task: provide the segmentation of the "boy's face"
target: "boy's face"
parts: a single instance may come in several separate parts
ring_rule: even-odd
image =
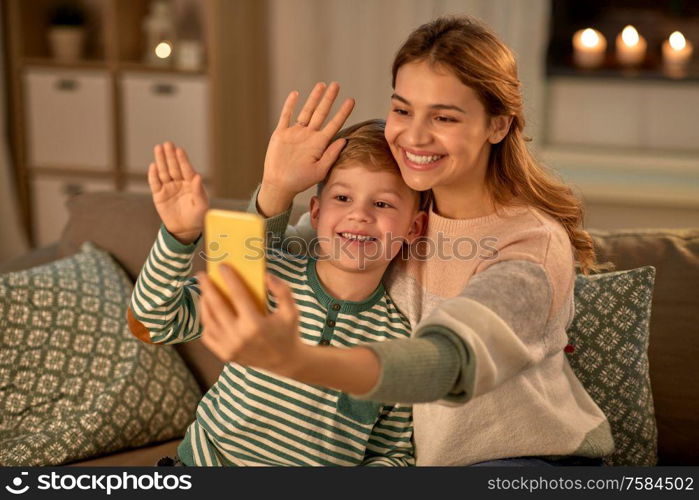
[[[381,267],[385,268],[400,250],[404,242],[411,243],[422,234],[427,218],[426,214],[417,210],[417,194],[406,185],[397,171],[368,169],[358,162],[351,162],[333,170],[319,197],[314,196],[311,201],[311,221],[319,239],[320,255],[345,270],[360,271]]]

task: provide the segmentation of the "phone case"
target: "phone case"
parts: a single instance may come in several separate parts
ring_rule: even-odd
[[[248,213],[214,209],[209,209],[205,217],[205,245],[203,258],[207,261],[207,273],[212,280],[224,294],[228,296],[228,289],[224,282],[220,273],[219,266],[223,263],[228,264],[237,271],[255,298],[261,312],[266,309],[266,299],[265,278],[266,266],[264,240],[264,221],[260,216]]]

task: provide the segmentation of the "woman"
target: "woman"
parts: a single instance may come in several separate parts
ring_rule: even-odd
[[[418,465],[521,464],[565,463],[571,460],[601,457],[614,450],[609,424],[571,370],[563,351],[567,343],[566,328],[572,319],[575,261],[585,273],[596,265],[590,236],[581,229],[582,209],[571,190],[541,168],[527,150],[522,132],[524,123],[521,93],[513,53],[487,29],[469,18],[440,18],[415,30],[396,55],[393,67],[393,92],[385,135],[407,185],[418,190],[431,190],[433,197],[426,238],[428,255],[394,262],[385,281],[392,298],[414,327],[412,339],[350,349],[323,348],[304,345],[299,341],[271,342],[264,334],[266,317],[246,315],[242,284],[233,276],[227,281],[235,299],[231,308],[204,278],[203,297],[217,313],[204,319],[206,344],[227,360],[250,364],[306,382],[333,387],[368,400],[414,402],[415,441]],[[324,146],[311,154],[324,166],[337,144],[322,136],[322,123],[338,90],[332,86],[321,100],[322,87],[315,88],[293,127],[287,126],[296,96],[290,96],[276,132],[278,142],[292,133],[317,133]],[[302,172],[290,179],[288,171],[268,172],[267,166],[257,201],[259,211],[270,218],[270,227],[284,227],[289,212],[281,213],[312,175]]]

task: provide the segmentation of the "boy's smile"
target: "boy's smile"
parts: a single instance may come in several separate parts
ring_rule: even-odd
[[[400,250],[404,242],[412,243],[420,234],[426,222],[424,212],[417,212],[418,195],[405,184],[397,170],[379,169],[351,161],[333,170],[319,197],[315,195],[311,201],[311,222],[317,233],[319,245],[319,276],[324,276],[321,271],[347,273],[367,273],[375,277],[375,286],[377,285],[390,262]]]

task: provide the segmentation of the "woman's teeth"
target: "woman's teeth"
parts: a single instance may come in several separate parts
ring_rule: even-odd
[[[419,164],[426,164],[434,162],[442,158],[442,155],[418,155],[405,151],[407,157],[411,162]]]
[[[374,241],[377,239],[372,237],[363,235],[358,235],[350,233],[345,232],[339,234],[344,238],[353,240],[364,241]]]

